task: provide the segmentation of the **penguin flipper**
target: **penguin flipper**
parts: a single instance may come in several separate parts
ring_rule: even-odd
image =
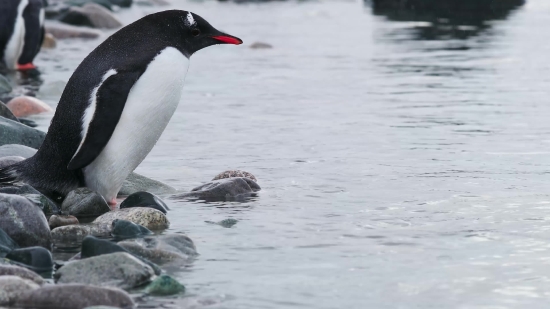
[[[110,139],[120,119],[127,99],[130,91],[143,72],[137,71],[117,71],[116,74],[110,76],[101,84],[97,91],[96,98],[96,108],[93,117],[88,126],[85,136],[79,147],[67,167],[68,170],[74,170],[86,167],[99,155]]]

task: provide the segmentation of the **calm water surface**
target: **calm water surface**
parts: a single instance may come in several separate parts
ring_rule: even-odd
[[[215,27],[242,38],[246,45],[259,41],[272,44],[274,49],[256,50],[243,46],[215,46],[193,55],[181,104],[157,146],[136,171],[186,191],[227,169],[242,169],[254,173],[263,189],[257,198],[245,203],[206,203],[169,200],[171,227],[168,233],[185,232],[195,241],[201,256],[189,266],[172,271],[189,288],[184,298],[172,299],[169,308],[543,308],[550,302],[550,62],[550,1],[533,0],[495,20],[452,25],[446,19],[409,21],[372,10],[370,6],[358,1],[324,1],[247,4],[173,0],[173,7],[188,9],[208,19]],[[107,31],[99,41],[60,40],[57,49],[43,52],[36,63],[42,68],[44,83],[39,96],[54,107],[67,80],[80,61],[108,35]],[[126,23],[165,7],[135,7],[117,14]],[[240,222],[230,229],[204,222],[235,218]],[[40,116],[37,120],[45,130],[52,116]]]

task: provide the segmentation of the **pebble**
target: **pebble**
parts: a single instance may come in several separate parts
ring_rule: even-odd
[[[254,181],[248,178],[242,177],[229,178],[216,180],[192,189],[192,192],[175,195],[171,197],[172,199],[191,198],[195,198],[212,201],[241,200],[253,195],[257,191],[261,190],[260,186]]]
[[[56,248],[76,248],[81,246],[84,240],[87,236],[106,237],[110,237],[111,229],[110,225],[70,225],[62,226],[55,228],[51,231],[52,241]]]
[[[11,194],[6,194],[0,193],[0,228],[4,230],[20,247],[41,246],[47,249],[51,249],[51,236],[49,226],[43,211],[37,207],[27,199],[23,197]]]
[[[49,21],[46,24],[46,31],[51,34],[57,39],[72,39],[76,38],[85,39],[95,39],[100,36],[100,32],[96,30],[89,29],[85,29],[81,27],[72,26],[64,24],[58,23],[53,23]]]
[[[125,289],[130,289],[144,284],[150,281],[154,275],[154,271],[151,267],[130,254],[125,252],[116,252],[116,253],[101,255],[74,261],[67,263],[56,272],[54,276],[56,283],[78,283],[106,287],[115,287]]]
[[[14,265],[0,265],[0,277],[9,275],[12,276],[18,276],[18,277],[30,280],[39,285],[40,285],[44,284],[44,280],[41,276],[34,272],[26,268]]]
[[[154,237],[147,237],[119,242],[118,245],[124,248],[133,254],[146,259],[154,263],[161,264],[170,263],[176,261],[186,261],[191,259],[198,255],[193,241],[185,235],[181,234],[170,234],[168,235],[162,235]]]
[[[42,48],[51,49],[55,48],[57,44],[55,37],[50,33],[46,33],[42,44]]]
[[[62,203],[61,208],[62,213],[79,217],[92,217],[101,215],[110,211],[111,210],[104,198],[97,193],[87,188],[77,188],[68,194]]]
[[[113,228],[111,233],[113,237],[118,240],[128,239],[142,237],[153,234],[150,230],[142,226],[126,220],[115,219],[112,223]]]
[[[9,306],[16,302],[22,295],[31,291],[38,289],[39,285],[30,280],[22,278],[18,276],[12,275],[7,275],[5,276],[0,276],[0,306]]]
[[[6,77],[1,74],[0,75],[0,94],[9,93],[12,91],[12,87],[9,81]]]
[[[249,47],[249,48],[254,49],[271,49],[274,47],[270,44],[261,42],[253,42]]]
[[[95,3],[88,3],[81,7],[70,7],[68,11],[59,18],[60,22],[78,26],[87,26],[95,28],[113,29],[122,27],[122,23],[107,9],[104,7]]]
[[[70,215],[52,215],[49,219],[48,221],[49,225],[52,230],[58,227],[72,225],[78,225],[79,223],[78,219],[74,216]],[[53,238],[53,233],[52,235],[52,240]]]
[[[176,189],[163,183],[149,178],[136,173],[131,173],[124,182],[122,187],[118,195],[121,196],[127,196],[137,192],[144,191],[159,195],[176,193]]]
[[[8,144],[0,146],[0,157],[15,156],[19,156],[25,158],[25,159],[33,156],[37,151],[37,149],[22,145],[16,144]]]
[[[46,133],[29,127],[25,125],[15,121],[0,117],[0,146],[10,144],[15,144],[24,145],[33,148],[38,149],[41,145],[44,140]]]
[[[100,216],[93,221],[93,223],[100,224],[111,224],[116,219],[126,220],[145,227],[150,230],[157,230],[166,229],[171,225],[167,217],[161,212],[155,209],[149,208],[140,207],[136,208],[127,208],[114,211],[111,211]]]
[[[238,177],[243,177],[248,178],[254,181],[254,182],[258,182],[257,181],[256,177],[252,174],[248,172],[240,170],[228,170],[217,175],[211,180],[216,180],[229,178]]]
[[[121,289],[93,286],[78,284],[59,284],[57,285],[50,285],[25,293],[15,304],[15,306],[25,308],[61,308],[82,309],[92,306],[112,306],[122,308],[134,308],[135,304],[129,294]]]
[[[6,105],[12,112],[16,117],[24,117],[38,114],[48,112],[53,112],[53,110],[50,106],[38,99],[33,97],[27,96],[20,96],[13,99],[6,103]]]
[[[6,157],[0,157],[0,168],[1,168],[23,161],[25,158],[18,156],[8,156]]]
[[[177,294],[185,291],[185,286],[180,283],[176,280],[170,276],[166,275],[159,276],[152,282],[147,286],[146,291],[148,294],[158,296],[165,296]]]
[[[120,209],[136,207],[146,207],[156,209],[166,214],[168,208],[166,204],[158,197],[152,193],[146,192],[140,191],[142,192],[137,192],[130,195],[120,204]]]
[[[39,273],[44,272],[51,272],[53,269],[53,259],[50,251],[43,248],[44,247],[29,247],[18,249],[13,250],[4,257],[12,263],[32,270]]]

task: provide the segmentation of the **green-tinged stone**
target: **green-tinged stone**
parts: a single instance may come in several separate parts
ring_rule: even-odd
[[[167,275],[162,275],[157,277],[154,281],[150,283],[146,289],[147,294],[155,295],[164,296],[177,294],[185,291],[185,286],[181,284],[173,278]]]

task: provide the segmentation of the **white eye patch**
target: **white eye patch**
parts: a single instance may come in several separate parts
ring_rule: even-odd
[[[191,12],[190,11],[187,15],[185,22],[186,27],[187,26],[191,26],[196,24],[196,22],[193,17]]]

